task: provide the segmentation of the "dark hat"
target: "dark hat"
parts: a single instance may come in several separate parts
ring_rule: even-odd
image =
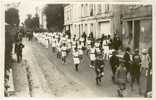
[[[130,51],[130,48],[128,47],[127,46],[126,51]]]
[[[74,50],[77,51],[78,50],[75,46]]]

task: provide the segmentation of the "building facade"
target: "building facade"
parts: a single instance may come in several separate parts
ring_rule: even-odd
[[[133,49],[137,49],[135,48],[142,50],[143,48],[147,49],[151,47],[152,47],[152,6],[150,5],[130,5],[128,6],[121,6],[122,12],[122,31],[123,39],[122,37],[123,45],[124,47],[129,46]]]
[[[95,38],[97,38],[101,37],[102,34],[108,35],[108,34],[110,35],[117,31],[121,32],[119,31],[121,30],[120,27],[122,25],[118,25],[116,24],[120,24],[120,16],[115,16],[114,12],[115,13],[117,13],[119,15],[120,12],[119,11],[118,6],[105,4],[73,4],[65,6],[64,11],[64,21],[65,29],[70,31],[72,35],[75,34],[79,35],[80,36],[84,31],[87,35],[92,32],[93,32]],[[116,10],[113,9],[116,8]]]
[[[36,14],[38,14],[39,18],[39,20],[40,28],[45,29],[47,29],[47,23],[46,16],[43,12],[44,9],[42,8],[36,7]]]
[[[70,30],[71,34],[75,34],[80,36],[84,31],[87,35],[91,32],[93,32],[95,38],[99,38],[102,34],[114,36],[112,35],[117,32],[118,36],[122,39],[123,48],[130,47],[131,49],[135,49],[137,48],[139,49],[148,48],[152,46],[152,6],[150,5],[121,5],[95,4],[69,4],[64,7],[64,22],[65,30]]]

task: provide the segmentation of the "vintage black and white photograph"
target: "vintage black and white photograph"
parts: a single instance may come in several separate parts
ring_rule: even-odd
[[[11,2],[5,2],[4,6],[5,8],[5,50],[4,83],[4,93],[5,97],[117,97],[124,98],[129,97],[152,98],[152,21],[152,4],[128,4],[94,3],[83,2],[81,3],[57,3],[33,2],[23,2],[25,1],[15,2]]]

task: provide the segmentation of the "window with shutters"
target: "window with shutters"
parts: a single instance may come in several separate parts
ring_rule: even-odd
[[[107,5],[109,4],[105,5],[105,13],[108,13],[109,11],[109,5]]]
[[[101,6],[102,8],[101,4],[99,4],[97,5],[98,9],[97,7],[98,11],[97,14],[100,14],[101,12]]]
[[[90,16],[93,16],[93,4],[91,4],[90,7]]]

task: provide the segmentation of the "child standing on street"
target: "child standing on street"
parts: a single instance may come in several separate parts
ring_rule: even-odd
[[[117,91],[119,96],[122,97],[123,97],[123,92],[126,88],[126,77],[127,79],[126,74],[127,73],[126,68],[124,64],[124,61],[122,60],[121,59],[119,67],[117,69],[115,74],[116,76],[116,80],[118,84],[119,88]]]

